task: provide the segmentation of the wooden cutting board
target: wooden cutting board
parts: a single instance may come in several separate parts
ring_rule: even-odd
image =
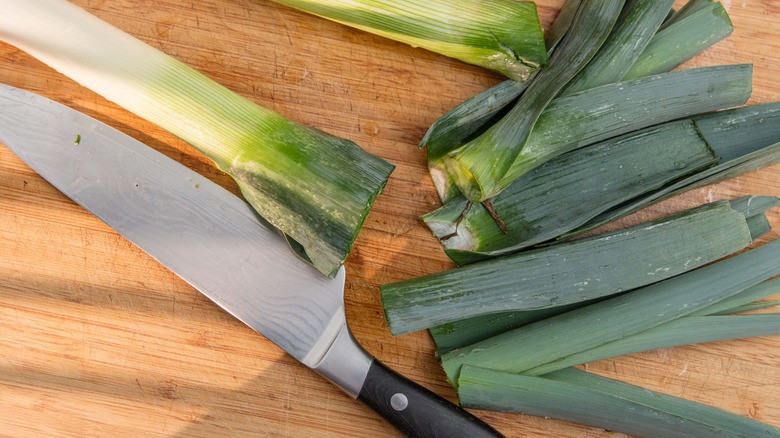
[[[390,437],[398,434],[375,415],[237,321],[49,185],[0,144],[0,437]],[[386,327],[378,295],[378,285],[447,269],[452,265],[417,217],[439,205],[418,142],[429,125],[449,108],[501,80],[489,72],[261,0],[79,0],[74,2],[105,20],[176,57],[241,94],[292,119],[350,139],[398,166],[383,195],[379,199],[347,263],[346,314],[357,339],[371,352],[393,368],[447,398],[456,399],[434,357],[434,347],[426,332],[392,338]],[[767,337],[648,352],[586,365],[590,371],[705,403],[780,427],[780,337]],[[237,193],[234,183],[189,146],[82,87],[11,46],[0,44],[0,82],[37,92],[100,119],[159,150]],[[743,63],[755,64],[753,103],[780,101],[780,0],[723,1],[737,29],[728,39],[685,66]],[[749,194],[780,195],[780,165],[672,199],[622,221],[625,225],[713,200]],[[537,417],[479,411],[475,413],[508,436],[615,437],[623,434]],[[549,24],[564,0],[537,1],[544,26]],[[780,237],[780,209],[768,213],[774,229],[761,242]]]

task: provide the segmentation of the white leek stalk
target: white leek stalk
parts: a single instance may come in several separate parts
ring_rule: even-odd
[[[302,246],[309,260],[324,273],[333,275],[345,259],[374,199],[382,189],[392,168],[390,164],[363,151],[353,143],[292,122],[278,114],[255,104],[211,80],[186,65],[63,0],[0,0],[0,39],[16,46],[113,102],[169,131],[200,150],[237,181],[245,197],[262,216]]]

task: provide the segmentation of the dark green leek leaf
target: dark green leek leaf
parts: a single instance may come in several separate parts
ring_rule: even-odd
[[[382,286],[380,290],[388,323],[392,332],[398,334],[423,329],[477,315],[513,310],[526,310],[554,307],[610,295],[662,280],[726,256],[752,243],[745,216],[722,200],[648,223],[610,233],[486,261],[432,275]]]
[[[581,424],[585,424],[638,436],[671,438],[714,437],[755,438],[780,436],[780,429],[744,417],[695,402],[659,393],[573,368],[566,369],[540,377],[525,376],[470,366],[464,368],[460,379],[458,395],[462,405],[468,408],[494,410],[554,418]]]
[[[702,309],[780,274],[780,239],[738,255],[638,289],[516,329],[447,353],[441,357],[442,365],[451,383],[455,383],[463,364],[517,373],[523,373],[545,364],[565,358],[654,328]]]
[[[499,228],[492,217],[482,205],[474,205],[465,216],[461,216],[464,201],[448,203],[440,209],[422,216],[423,221],[443,243],[449,256],[459,264],[508,253],[553,239],[566,232],[583,224],[601,212],[620,205],[648,191],[661,188],[686,176],[715,165],[717,160],[690,120],[667,123],[615,138],[560,156],[529,172],[492,200],[494,210],[506,225],[504,230]]]
[[[711,46],[731,35],[734,29],[727,12],[721,3],[707,0],[702,2],[695,0],[690,2],[683,8],[655,35],[638,60],[630,68],[623,79],[633,79],[654,74],[659,71],[669,71]]]
[[[550,59],[550,65],[540,71],[507,114],[478,137],[450,153],[446,159],[446,167],[464,195],[472,201],[483,201],[498,193],[494,188],[504,176],[515,159],[525,147],[528,138],[536,122],[546,107],[564,86],[579,72],[596,53],[608,36],[626,0],[583,0],[568,32]]]
[[[693,117],[699,131],[718,157],[723,161],[718,165],[700,172],[657,191],[652,191],[620,206],[600,214],[580,227],[560,236],[564,239],[579,235],[660,201],[692,189],[721,181],[780,162],[780,102],[755,105]]]
[[[542,375],[572,366],[633,353],[678,346],[710,342],[780,334],[780,314],[760,314],[762,315],[720,316],[686,316],[627,337],[604,344],[597,347],[550,362],[528,370],[522,373],[528,375]]]
[[[440,356],[456,348],[462,348],[507,331],[521,327],[543,319],[564,313],[593,303],[596,301],[587,301],[566,306],[532,311],[525,311],[507,312],[485,315],[461,320],[435,327],[429,330],[437,347],[437,354]],[[694,313],[689,316],[725,315],[776,306],[778,302],[774,301],[756,301],[776,293],[780,293],[780,279],[766,281]]]
[[[675,0],[628,0],[625,5],[611,34],[595,56],[589,63],[565,88],[561,94],[571,94],[598,86],[622,81],[632,66],[642,54],[670,11]]]

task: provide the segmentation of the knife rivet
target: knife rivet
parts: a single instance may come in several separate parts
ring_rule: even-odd
[[[393,409],[397,411],[402,411],[408,407],[408,399],[404,394],[400,393],[396,393],[391,396],[390,400],[390,404]]]

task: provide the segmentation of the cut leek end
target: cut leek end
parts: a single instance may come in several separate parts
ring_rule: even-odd
[[[519,82],[527,81],[533,72],[540,68],[541,64],[531,61],[522,60],[517,58],[510,53],[503,53],[498,52],[472,63],[500,73],[509,78]]]
[[[442,203],[445,203],[453,199],[457,198],[460,193],[457,186],[447,170],[444,162],[441,161],[437,162],[429,162],[429,173],[438,195]]]
[[[504,148],[492,144],[492,137],[484,134],[483,135],[452,152],[444,158],[445,166],[452,181],[462,195],[471,202],[482,202],[487,200],[499,193],[497,184],[502,178],[510,167],[513,161],[510,157],[512,148]],[[492,150],[491,154],[488,149]]]
[[[240,155],[224,170],[236,180],[245,198],[259,214],[301,246],[307,260],[316,268],[328,276],[334,276],[345,261],[377,197],[382,191],[394,166],[387,162],[364,151],[348,140],[335,137],[315,129],[289,122],[287,133],[288,139],[305,150],[312,146],[311,154],[302,154],[293,165],[285,166],[277,161],[278,168],[271,168],[255,158],[252,149]],[[316,151],[334,152],[326,157]]]

